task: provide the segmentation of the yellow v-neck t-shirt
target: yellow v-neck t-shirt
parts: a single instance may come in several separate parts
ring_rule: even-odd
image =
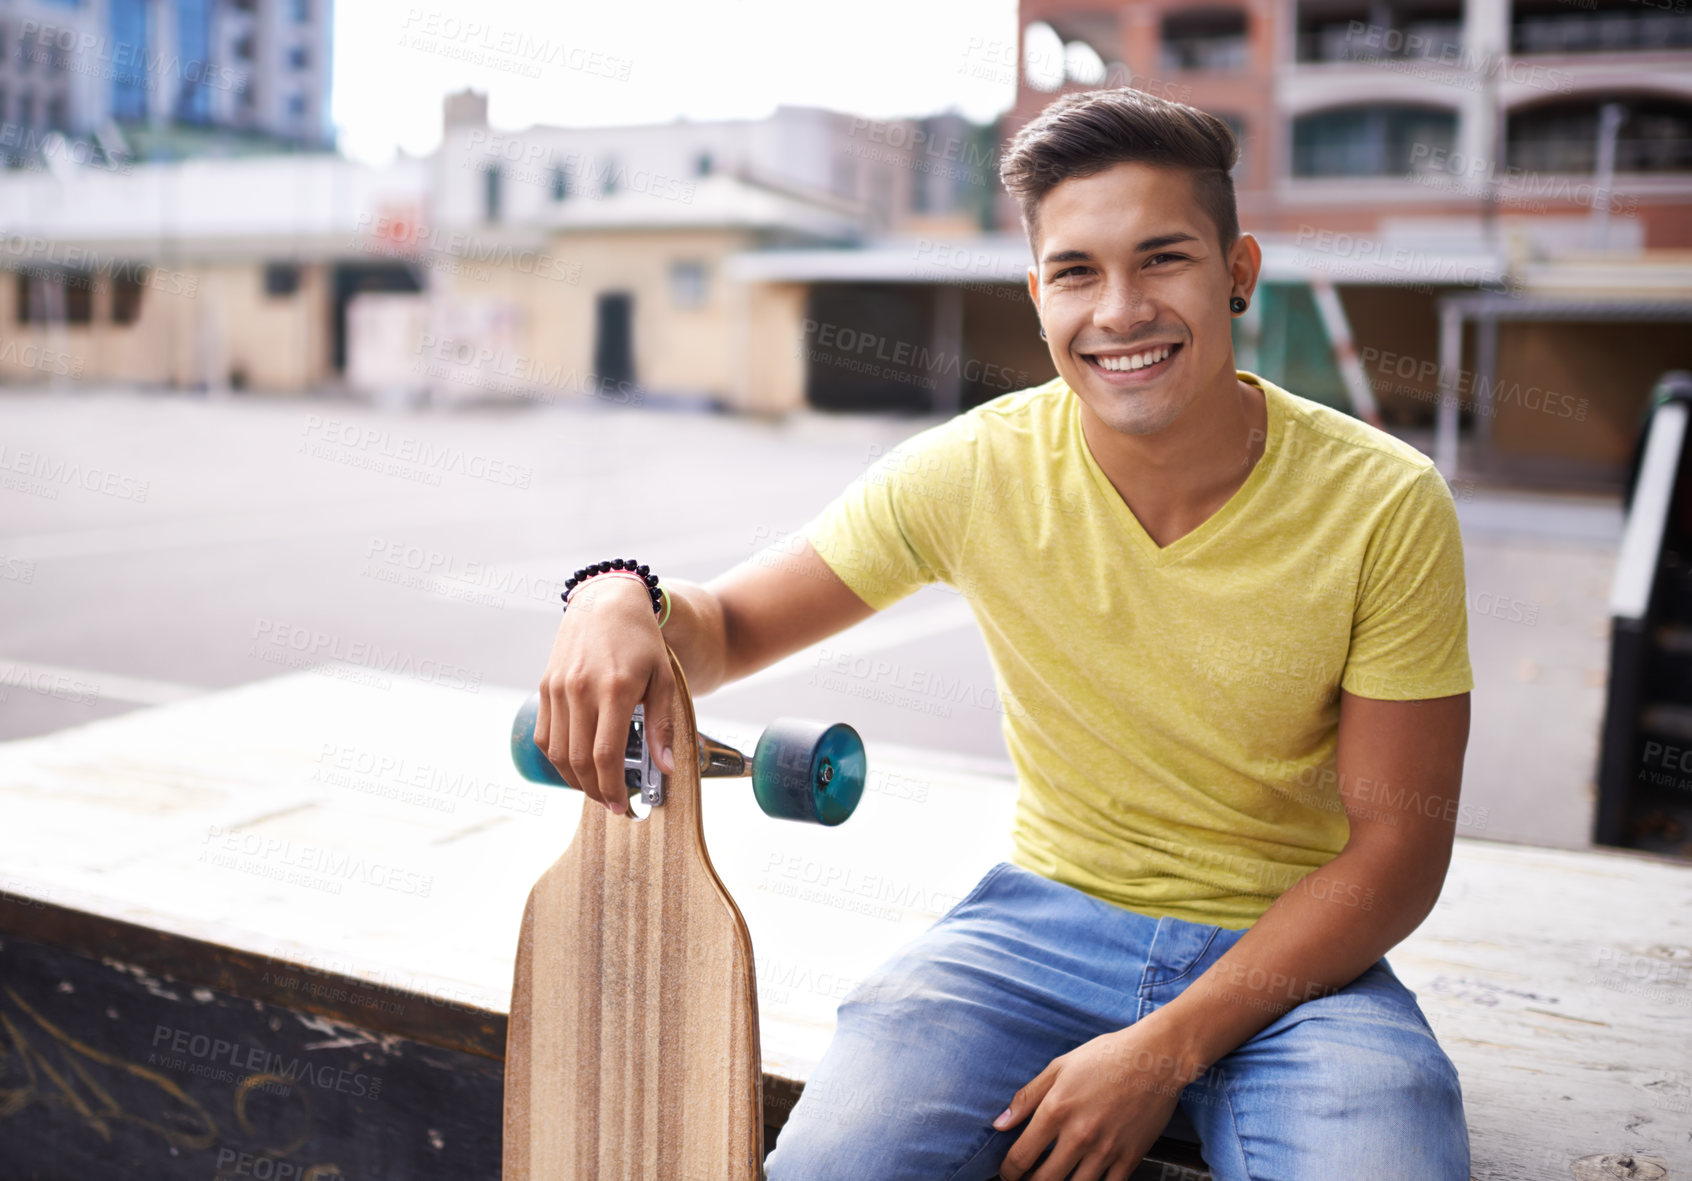
[[[973,609],[994,667],[1004,738],[1020,784],[1012,835],[1016,864],[1136,912],[1234,928],[1248,927],[1286,889],[1341,851],[1350,833],[1334,774],[1340,690],[1387,701],[1432,698],[1471,691],[1462,542],[1451,493],[1429,457],[1384,432],[1242,370],[1237,377],[1264,391],[1267,417],[1264,453],[1233,497],[1197,528],[1160,549],[1145,531],[1083,441],[1079,400],[1062,380],[1003,395],[912,436],[880,458],[806,525],[802,532],[827,564],[870,606],[881,610],[934,580],[958,589]],[[1409,807],[1386,785],[1378,785],[1384,807]]]

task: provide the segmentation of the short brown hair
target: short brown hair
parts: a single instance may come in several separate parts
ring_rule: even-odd
[[[1239,158],[1238,140],[1226,122],[1197,108],[1126,87],[1070,93],[1055,100],[1015,133],[1001,164],[1000,177],[1008,192],[1017,200],[1024,230],[1033,244],[1039,203],[1062,180],[1096,174],[1119,163],[1132,162],[1190,170],[1194,199],[1215,226],[1225,255],[1240,235],[1231,170]]]

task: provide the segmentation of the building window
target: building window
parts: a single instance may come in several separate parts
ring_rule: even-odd
[[[484,187],[483,198],[483,219],[490,222],[498,221],[501,216],[501,168],[497,165],[488,165],[483,172]]]
[[[551,199],[556,202],[564,201],[569,196],[568,175],[564,167],[555,165],[551,170]]]
[[[304,117],[306,110],[306,101],[303,95],[296,93],[288,96],[287,105],[289,117],[296,120]]]
[[[26,92],[19,96],[17,105],[18,123],[26,130],[33,129],[35,121],[35,98],[33,92]]]
[[[145,286],[145,268],[135,267],[128,272],[114,274],[112,285],[111,319],[114,324],[132,324],[138,320]]]
[[[693,309],[702,307],[706,303],[707,285],[707,269],[704,263],[696,261],[682,261],[671,264],[670,273],[670,285],[672,301],[676,308]]]
[[[1399,4],[1374,7],[1360,0],[1355,4],[1299,4],[1296,27],[1296,58],[1302,62],[1363,62],[1417,58],[1458,66],[1462,61],[1462,7],[1447,0],[1401,0]]]
[[[1456,114],[1448,109],[1407,106],[1381,105],[1332,109],[1304,115],[1294,120],[1292,142],[1292,174],[1297,177],[1405,176],[1411,173],[1415,161],[1449,152],[1456,141]]]
[[[602,195],[609,196],[617,192],[617,165],[614,159],[607,160],[602,185]]]
[[[63,132],[68,131],[68,118],[67,103],[64,95],[56,95],[47,100],[45,113],[46,123],[49,128]]]
[[[1592,174],[1596,171],[1601,100],[1589,99],[1549,103],[1510,113],[1506,133],[1506,167],[1537,173]],[[1627,114],[1617,130],[1613,170],[1619,173],[1692,172],[1692,104],[1662,98],[1622,100]]]
[[[86,272],[68,272],[62,277],[65,322],[72,324],[87,324],[92,322],[93,274]]]
[[[1164,68],[1171,70],[1242,70],[1247,65],[1247,29],[1245,12],[1235,9],[1198,9],[1171,12],[1165,16],[1162,31],[1162,57]]]
[[[93,277],[91,273],[75,271],[19,271],[16,276],[16,319],[18,323],[48,323],[89,324],[92,319],[92,299]]]
[[[301,45],[296,45],[289,50],[289,65],[296,70],[304,70],[309,68],[310,60],[309,47]]]
[[[310,0],[292,0],[291,8],[294,24],[306,24],[311,22],[311,7]]]
[[[269,263],[265,265],[263,277],[265,296],[272,298],[283,298],[292,296],[297,292],[300,280],[300,267],[298,263]]]
[[[154,50],[148,39],[147,0],[109,0],[108,21],[112,43],[110,50],[112,63],[112,116],[119,121],[140,122],[147,118],[151,82],[146,63],[151,60]]]
[[[699,176],[707,176],[713,174],[714,162],[710,152],[700,152],[695,159],[695,174]]]
[[[1575,5],[1537,0],[1520,0],[1512,6],[1511,40],[1513,51],[1522,54],[1551,54],[1662,51],[1692,48],[1692,13],[1682,4],[1643,5],[1615,0],[1593,0]]]
[[[174,115],[181,122],[204,125],[211,122],[212,115],[208,68],[212,55],[211,5],[208,0],[179,0],[176,6],[178,63],[174,71],[177,90]]]

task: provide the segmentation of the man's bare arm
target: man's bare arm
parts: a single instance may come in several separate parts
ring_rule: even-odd
[[[665,579],[673,601],[672,616],[662,631],[686,672],[691,692],[700,697],[873,616],[875,610],[857,597],[802,536],[795,545],[773,546],[702,585]]]
[[[1350,838],[1342,852],[1281,895],[1244,936],[1176,999],[1145,1019],[1161,1024],[1173,1051],[1190,1069],[1205,1069],[1302,1001],[1345,987],[1420,925],[1437,901],[1451,857],[1470,716],[1469,693],[1420,701],[1381,701],[1342,692],[1337,758],[1341,798],[1351,824]]]

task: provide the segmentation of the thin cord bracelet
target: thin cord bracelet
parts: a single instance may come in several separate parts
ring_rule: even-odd
[[[579,590],[582,584],[594,577],[623,577],[635,580],[646,586],[645,580],[638,575],[631,571],[610,571],[592,575],[590,575],[575,587],[565,592],[563,597],[566,604],[570,602],[570,597]]]
[[[617,558],[590,564],[579,569],[566,582],[561,597],[567,612],[572,592],[582,583],[596,576],[604,574],[614,574],[639,579],[647,590],[655,615],[660,615],[660,628],[667,619],[670,605],[666,589],[660,586],[658,577],[647,565],[638,563],[634,559]]]

